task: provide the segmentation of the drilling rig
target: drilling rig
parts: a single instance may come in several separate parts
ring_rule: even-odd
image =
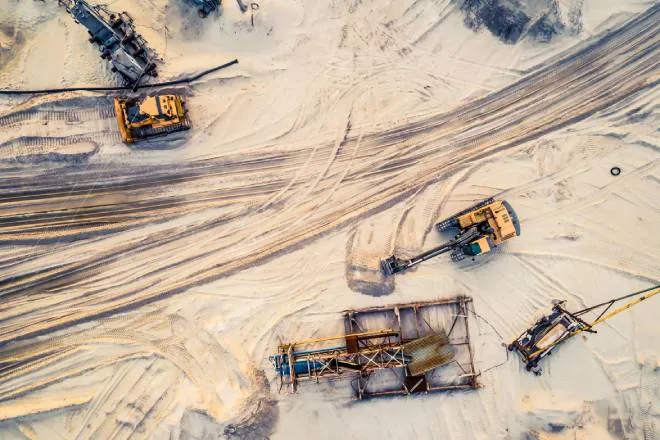
[[[454,229],[458,232],[453,239],[434,248],[408,259],[399,258],[393,255],[381,261],[381,267],[385,275],[390,275],[404,271],[420,263],[443,253],[450,252],[451,260],[455,262],[486,253],[503,242],[516,236],[520,235],[520,223],[511,205],[507,201],[488,198],[436,224],[436,228],[440,233]]]
[[[550,313],[538,320],[533,326],[526,330],[514,341],[507,347],[511,351],[517,351],[524,362],[527,371],[531,371],[536,375],[540,375],[542,371],[538,364],[541,359],[550,354],[555,347],[570,338],[582,332],[596,333],[593,327],[612,317],[653,296],[660,292],[660,285],[652,288],[647,289],[617,298],[574,312],[569,312],[564,306],[566,301],[555,301]],[[602,308],[601,312],[591,323],[582,318],[586,313],[594,311]],[[607,313],[614,304],[629,298],[633,298],[626,304]]]

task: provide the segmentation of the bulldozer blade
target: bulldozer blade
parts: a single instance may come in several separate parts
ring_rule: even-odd
[[[114,98],[114,108],[115,114],[120,132],[121,137],[123,142],[128,144],[133,143],[134,140],[128,128],[125,120],[123,111],[121,103],[118,98]]]

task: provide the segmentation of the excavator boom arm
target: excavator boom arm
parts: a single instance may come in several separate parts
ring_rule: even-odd
[[[476,227],[472,227],[457,238],[426,251],[409,259],[400,259],[394,256],[388,258],[381,261],[381,265],[384,272],[388,275],[404,271],[420,263],[436,256],[452,250],[459,246],[470,242],[481,236]]]

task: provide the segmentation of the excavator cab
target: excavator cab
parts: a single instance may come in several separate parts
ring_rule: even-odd
[[[138,140],[159,136],[190,129],[191,125],[182,98],[176,95],[153,95],[141,99],[135,98],[127,99],[115,98],[114,103],[116,115],[122,139],[126,143],[132,143]]]

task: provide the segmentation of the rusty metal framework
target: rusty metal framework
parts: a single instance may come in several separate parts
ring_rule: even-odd
[[[277,354],[270,357],[280,377],[280,390],[286,388],[295,393],[300,381],[310,380],[318,381],[322,378],[352,378],[352,386],[358,399],[379,396],[441,391],[474,389],[478,386],[469,331],[468,310],[471,298],[463,296],[449,299],[349,310],[344,312],[345,335],[339,336],[306,340],[280,345]],[[403,348],[405,344],[423,337],[444,331],[457,355],[449,364],[417,376],[412,376],[407,367],[410,360]],[[326,347],[334,341],[342,346]]]

